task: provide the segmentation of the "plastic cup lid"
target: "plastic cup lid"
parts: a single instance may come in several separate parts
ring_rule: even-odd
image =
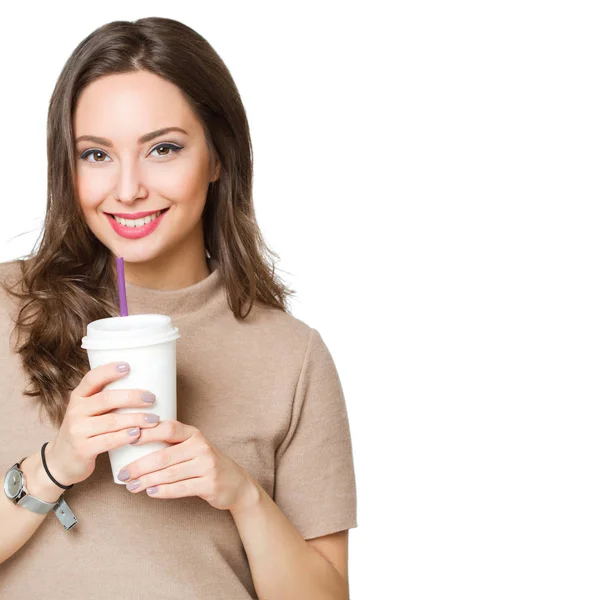
[[[181,337],[177,327],[173,326],[170,316],[158,314],[143,314],[137,315],[110,317],[97,320],[87,324],[87,335],[82,338],[81,347],[89,350],[102,349],[114,349],[140,347],[176,340]]]

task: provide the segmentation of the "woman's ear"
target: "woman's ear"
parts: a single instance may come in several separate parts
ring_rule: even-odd
[[[218,161],[216,161],[214,178],[210,179],[210,183],[218,180],[220,176],[220,162]]]

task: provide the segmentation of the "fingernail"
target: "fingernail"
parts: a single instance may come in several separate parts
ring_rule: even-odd
[[[131,480],[126,486],[127,489],[131,491],[132,490],[136,489],[140,484],[140,481],[138,480]]]
[[[155,423],[159,421],[160,419],[159,415],[151,413],[150,413],[145,416],[145,421],[149,423]]]
[[[116,366],[116,369],[120,372],[125,372],[129,370],[130,368],[129,364],[124,362],[120,363],[119,362]]]
[[[135,427],[131,429],[128,429],[128,435],[133,436],[135,436],[139,434],[139,427]]]
[[[155,400],[155,396],[153,393],[147,392],[143,392],[142,395],[142,400],[147,403],[153,403]]]
[[[130,474],[128,470],[126,469],[124,469],[120,471],[118,475],[118,479],[121,481],[125,481],[129,479],[130,478]]]
[[[148,487],[146,490],[147,493],[151,495],[157,493],[158,491],[158,486],[154,486],[156,487]]]

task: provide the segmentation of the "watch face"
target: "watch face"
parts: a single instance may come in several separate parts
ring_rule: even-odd
[[[20,492],[22,488],[22,479],[20,471],[16,469],[10,469],[7,473],[4,482],[4,486],[5,492],[10,499],[16,498]]]

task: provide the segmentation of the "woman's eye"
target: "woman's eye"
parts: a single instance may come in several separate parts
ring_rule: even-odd
[[[84,152],[80,157],[81,159],[91,163],[96,163],[105,162],[106,153],[100,150],[92,149]],[[156,151],[158,156],[168,156],[172,153],[179,152],[183,147],[168,143],[163,143],[154,147],[149,154],[151,154]],[[90,156],[94,156],[96,160],[85,160]],[[167,150],[167,152],[161,152],[161,150]]]
[[[151,155],[156,149],[157,151],[163,149],[169,150],[171,151],[164,154],[157,152],[157,155],[162,156],[167,156],[175,152],[179,152],[182,148],[182,147],[167,143],[163,143],[165,144],[160,144],[153,149],[150,153]]]
[[[86,161],[86,157],[93,155],[99,155],[103,157],[107,156],[103,151],[97,150],[89,150],[85,152],[80,156],[81,159]],[[98,160],[88,161],[86,162],[105,162],[103,158],[102,160]]]

